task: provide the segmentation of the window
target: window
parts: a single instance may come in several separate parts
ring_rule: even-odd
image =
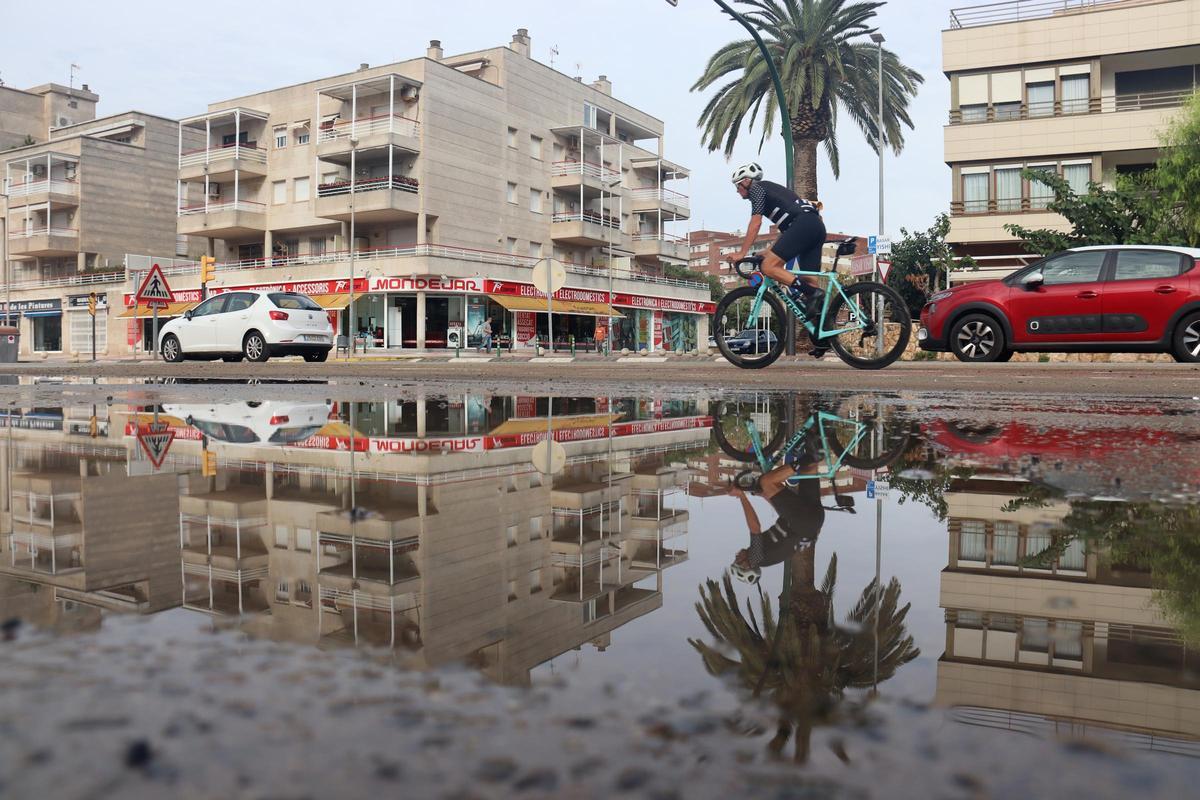
[[[229,295],[226,305],[222,313],[227,313],[247,310],[252,306],[257,299],[257,295],[245,292],[237,292]]]
[[[311,608],[311,587],[305,580],[300,579],[296,580],[295,601],[302,604],[307,605]]]
[[[534,213],[542,213],[542,194],[540,190],[535,188],[530,188],[530,211]]]
[[[1063,254],[1043,262],[1041,268],[1045,285],[1057,285],[1098,281],[1107,252],[1102,250]]]
[[[528,245],[528,255],[532,258],[541,258],[542,254],[542,243],[538,242],[530,241]]]
[[[985,172],[962,174],[963,194],[963,209],[965,213],[987,213],[989,203],[989,174]],[[722,252],[726,252],[723,247]]]
[[[286,185],[286,181],[276,181],[272,183],[272,202],[275,204],[281,204],[285,203],[287,198]]]
[[[286,127],[277,127],[273,129],[275,145],[276,150],[286,148],[287,144],[287,131]]]
[[[306,177],[294,179],[294,202],[304,202],[310,200],[310,178]]]
[[[1051,81],[1027,84],[1027,99],[1028,113],[1029,117],[1052,116],[1054,112],[1055,84]]]
[[[507,546],[512,547],[516,546],[518,539],[518,525],[507,526],[506,537]]]
[[[507,130],[507,141],[508,147],[515,149],[517,148],[517,129],[510,127]]]
[[[324,236],[309,237],[309,252],[310,256],[321,256],[325,254],[327,242]]]
[[[535,517],[530,520],[530,536],[529,534],[530,541],[535,541],[540,538],[542,530],[542,517]]]
[[[1021,111],[1021,103],[1019,101],[1015,102],[996,103],[994,107],[994,119],[998,121],[1019,119]]]
[[[532,158],[539,160],[543,159],[543,141],[541,137],[531,135],[530,140],[530,154]]]
[[[1033,180],[1029,182],[1029,206],[1033,209],[1045,209],[1054,198],[1053,190],[1047,185],[1039,181]],[[1056,165],[1029,165],[1030,170],[1041,170],[1053,174],[1057,173]]]
[[[1061,109],[1063,114],[1087,113],[1089,109],[1090,79],[1090,74],[1061,76]]]
[[[1089,183],[1091,179],[1091,163],[1078,163],[1076,164],[1063,164],[1063,176],[1069,185],[1073,193],[1077,195],[1086,195],[1089,190]]]
[[[987,117],[987,104],[984,103],[980,104],[961,105],[960,108],[962,122],[974,122],[985,121]]]
[[[1072,538],[1063,551],[1059,558],[1059,568],[1064,570],[1077,571],[1083,571],[1086,567],[1086,553],[1083,540],[1077,538]]]
[[[583,105],[583,125],[589,128],[598,129],[598,120],[597,107],[585,102]]]
[[[1020,166],[1010,168],[999,168],[994,171],[996,191],[996,211],[1017,211],[1021,209],[1022,193],[1022,183]]]
[[[509,181],[506,188],[506,198],[508,203],[517,204],[517,184]]]
[[[289,531],[286,525],[277,525],[275,527],[274,546],[278,548],[287,548],[289,543]]]
[[[1184,257],[1177,253],[1166,251],[1138,250],[1122,250],[1118,252],[1114,280],[1148,280],[1174,277],[1179,274]]]
[[[310,139],[309,123],[307,120],[297,125],[294,130],[294,139],[296,145],[305,145],[309,143]]]
[[[993,541],[993,554],[992,563],[997,565],[1016,566],[1018,562],[1018,525],[1012,522],[1001,521],[995,523],[995,531]]]
[[[285,580],[280,580],[277,585],[276,599],[280,601],[287,601],[289,597],[289,583]]]
[[[517,598],[517,585],[515,580],[510,580],[508,583],[508,591],[507,596],[508,602],[514,602]]]
[[[535,594],[540,592],[542,588],[542,568],[537,568],[530,571],[529,575],[530,587],[530,594]]]
[[[192,311],[193,318],[198,317],[221,313],[229,295],[219,295],[203,302]]]
[[[303,551],[311,551],[312,547],[312,533],[311,529],[303,528],[296,528],[296,550]]]
[[[980,520],[962,520],[961,525],[959,555],[959,561],[985,562],[986,558],[985,523]]]

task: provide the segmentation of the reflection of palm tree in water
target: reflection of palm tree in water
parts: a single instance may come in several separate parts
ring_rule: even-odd
[[[920,655],[904,624],[909,605],[899,606],[901,586],[894,577],[881,592],[875,580],[865,587],[842,628],[835,623],[832,597],[836,578],[837,554],[832,557],[820,588],[815,585],[815,543],[793,551],[784,563],[784,582],[778,618],[769,598],[759,590],[760,612],[757,617],[750,599],[742,612],[728,572],[722,584],[710,579],[701,590],[701,600],[696,607],[702,621],[717,643],[715,647],[695,639],[688,640],[701,655],[709,673],[718,676],[736,675],[738,681],[756,696],[765,690],[781,713],[778,731],[768,747],[779,754],[794,735],[796,762],[807,760],[812,727],[828,720],[847,688],[867,688],[892,677],[899,668]]]

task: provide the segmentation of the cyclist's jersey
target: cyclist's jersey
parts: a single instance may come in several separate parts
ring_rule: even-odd
[[[823,527],[825,511],[821,504],[820,480],[810,479],[784,487],[768,500],[779,516],[776,522],[760,534],[752,535],[747,554],[751,567],[765,567],[780,563],[794,553],[804,548],[813,546]]]
[[[803,199],[787,188],[774,182],[761,180],[752,182],[748,190],[748,198],[752,205],[752,215],[767,216],[781,231],[785,231],[800,213],[817,213],[815,205]]]

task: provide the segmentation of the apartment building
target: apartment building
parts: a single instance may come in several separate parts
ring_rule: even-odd
[[[86,83],[77,88],[48,83],[24,91],[0,84],[0,152],[48,140],[55,128],[63,128],[94,119],[99,96],[91,91]]]
[[[743,231],[729,232],[710,230],[692,231],[689,242],[689,267],[694,271],[718,276],[723,285],[735,286],[742,279],[726,261],[729,256],[740,253],[746,236]],[[858,241],[859,253],[854,257],[838,260],[839,271],[851,272],[856,259],[866,254],[866,237],[833,232],[827,234],[826,241],[831,244],[851,237]],[[767,249],[780,234],[773,224],[769,230],[758,235],[750,249],[750,255],[756,255]],[[828,271],[834,267],[835,247],[827,246],[822,253],[822,269]],[[862,261],[865,271],[852,274],[868,274],[873,267],[873,261],[869,265]]]
[[[19,144],[0,154],[4,181],[3,234],[8,284],[12,299],[11,311],[0,305],[21,331],[21,354],[91,353],[92,323],[87,311],[88,294],[95,291],[100,309],[96,326],[96,350],[109,353],[109,340],[124,347],[124,321],[117,319],[125,280],[125,254],[132,251],[187,256],[187,243],[176,236],[175,204],[179,127],[175,121],[136,111],[93,119],[97,94],[52,86],[24,92],[0,89],[0,103],[31,106],[27,113],[0,114],[4,135],[37,140],[34,144]],[[42,109],[37,115],[26,95],[42,100]]]
[[[1010,222],[1033,228],[1063,228],[1065,220],[1045,209],[1053,195],[1041,184],[1022,179],[1022,168],[1044,169],[1060,175],[1078,192],[1085,192],[1089,181],[1112,185],[1119,175],[1141,171],[1157,161],[1160,131],[1195,90],[1200,73],[1200,0],[1073,0],[1063,3],[1033,3],[1012,1],[954,9],[943,37],[943,69],[952,86],[949,123],[945,128],[945,159],[952,172],[952,223],[948,239],[960,254],[975,256],[982,269],[950,276],[953,282],[1001,277],[1032,258],[1003,227]]]
[[[337,316],[340,333],[362,337],[370,347],[436,349],[469,340],[489,316],[502,342],[528,347],[549,336],[544,300],[532,286],[532,267],[553,258],[566,266],[566,284],[555,296],[553,339],[560,345],[594,346],[612,336],[614,345],[640,350],[689,349],[707,341],[707,313],[713,309],[706,285],[666,277],[664,265],[688,263],[686,169],[665,158],[663,122],[617,99],[604,75],[589,85],[531,59],[529,34],[522,28],[507,46],[449,57],[435,39],[422,57],[213,103],[206,112],[182,120],[178,158],[178,228],[181,235],[201,238],[219,263],[216,289],[283,285],[307,291]],[[196,297],[198,271],[193,264],[167,266],[179,313]],[[128,297],[129,317],[146,316]],[[348,311],[353,270],[354,311]]]
[[[1012,502],[1024,496],[1026,480],[985,473],[955,482],[945,496],[948,512],[948,564],[941,574],[940,603],[945,613],[946,645],[937,667],[936,703],[950,709],[950,717],[958,723],[1011,730],[1051,739],[1065,730],[1129,747],[1194,756],[1200,753],[1200,682],[1196,678],[1194,654],[1159,606],[1147,571],[1117,563],[1079,538],[1071,538],[1056,550],[1051,546],[1073,533],[1063,525],[1072,507],[1065,500],[1018,508]],[[1042,561],[1035,558],[1048,550],[1053,553]]]

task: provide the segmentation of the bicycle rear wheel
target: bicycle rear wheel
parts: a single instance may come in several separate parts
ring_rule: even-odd
[[[775,362],[782,353],[785,346],[787,325],[791,323],[792,317],[777,297],[769,292],[763,296],[757,320],[749,322],[758,289],[746,286],[730,291],[718,304],[714,314],[715,329],[713,337],[722,355],[734,365],[744,369],[761,369]]]
[[[850,329],[829,338],[829,342],[844,362],[858,369],[881,369],[893,363],[904,353],[911,336],[911,318],[906,305],[898,293],[885,285],[873,282],[861,282],[844,289],[845,296],[837,295],[830,306],[825,327],[833,330]]]

